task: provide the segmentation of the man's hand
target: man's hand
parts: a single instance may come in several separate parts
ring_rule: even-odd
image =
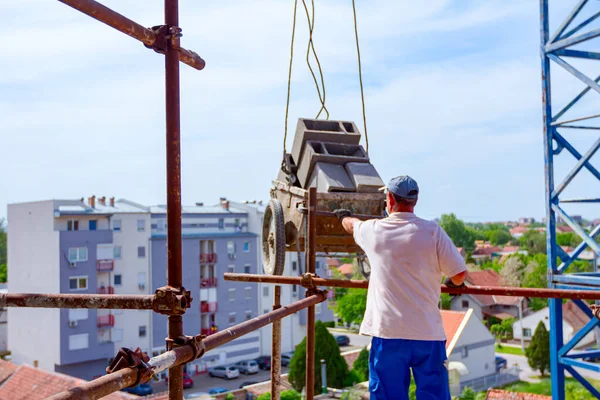
[[[466,287],[466,286],[463,281],[460,285],[456,285],[452,280],[450,277],[446,277],[445,281],[444,282],[445,285],[450,288],[462,288]]]
[[[337,209],[333,212],[341,223],[343,219],[347,217],[351,217],[352,215],[351,211],[347,209]]]

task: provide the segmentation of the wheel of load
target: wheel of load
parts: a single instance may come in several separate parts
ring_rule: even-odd
[[[265,211],[264,216],[262,234],[263,268],[265,273],[273,275],[282,275],[284,271],[285,261],[285,248],[286,242],[283,209],[281,203],[276,199],[271,199],[268,204]]]

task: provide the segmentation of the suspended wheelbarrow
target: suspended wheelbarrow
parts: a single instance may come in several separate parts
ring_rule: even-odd
[[[262,242],[265,272],[269,274],[282,275],[284,270],[286,252],[304,251],[307,233],[308,190],[293,186],[274,179],[270,195],[271,199],[267,205],[264,216],[262,238]],[[338,253],[363,254],[362,250],[355,242],[352,236],[345,231],[332,211],[342,208],[348,209],[357,217],[363,219],[382,217],[385,209],[385,197],[384,193],[318,192],[317,200],[316,252],[325,253]]]

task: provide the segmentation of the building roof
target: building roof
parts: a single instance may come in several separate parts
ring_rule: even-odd
[[[580,330],[584,326],[590,321],[590,319],[585,312],[578,307],[573,301],[569,300],[566,304],[563,305],[563,320],[566,322],[576,331]]]
[[[503,247],[502,252],[505,253],[512,254],[517,253],[520,249],[520,247],[518,246],[513,246],[507,245]]]
[[[352,275],[354,272],[354,265],[352,264],[344,264],[339,267],[338,266],[338,271],[345,275]]]
[[[486,395],[485,399],[488,400],[552,400],[551,396],[542,395],[529,393],[513,392],[497,389],[489,389]]]
[[[501,277],[495,270],[489,269],[487,270],[477,271],[469,272],[469,273],[466,279],[466,284],[476,286],[504,286],[502,283]],[[487,306],[496,304],[505,305],[517,305],[521,301],[521,297],[507,296],[479,295],[470,295],[482,305]]]
[[[2,360],[0,360],[0,384],[2,383],[14,373],[19,367],[18,365]]]
[[[442,318],[444,331],[446,336],[446,349],[449,354],[460,336],[468,320],[472,314],[472,309],[465,311],[461,311],[441,310],[441,314]]]
[[[332,267],[336,268],[340,266],[340,262],[338,259],[332,258],[326,258],[326,264],[328,267]]]
[[[472,252],[472,256],[490,256],[496,253],[499,253],[503,251],[500,247],[491,245],[491,244],[486,243],[476,247],[476,249]]]
[[[16,369],[0,388],[0,400],[41,400],[74,387],[81,385],[87,381],[81,379],[58,373],[49,372],[27,365],[17,366],[13,364]],[[102,398],[109,400],[115,400],[138,399],[138,396],[130,395],[123,392],[116,392]],[[10,367],[5,367],[4,363],[0,368],[8,370]]]

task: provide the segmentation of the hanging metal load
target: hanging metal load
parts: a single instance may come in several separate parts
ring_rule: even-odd
[[[384,184],[360,142],[361,135],[356,125],[349,121],[330,121],[299,118],[291,152],[286,154],[277,178],[272,184],[271,199],[267,207],[263,224],[263,241],[264,269],[267,274],[283,275],[286,251],[303,251],[306,235],[308,189],[314,186],[317,190],[317,228],[316,251],[323,253],[363,253],[352,237],[343,228],[333,213],[335,209],[344,208],[365,219],[383,216],[385,208],[385,195],[377,190]]]

